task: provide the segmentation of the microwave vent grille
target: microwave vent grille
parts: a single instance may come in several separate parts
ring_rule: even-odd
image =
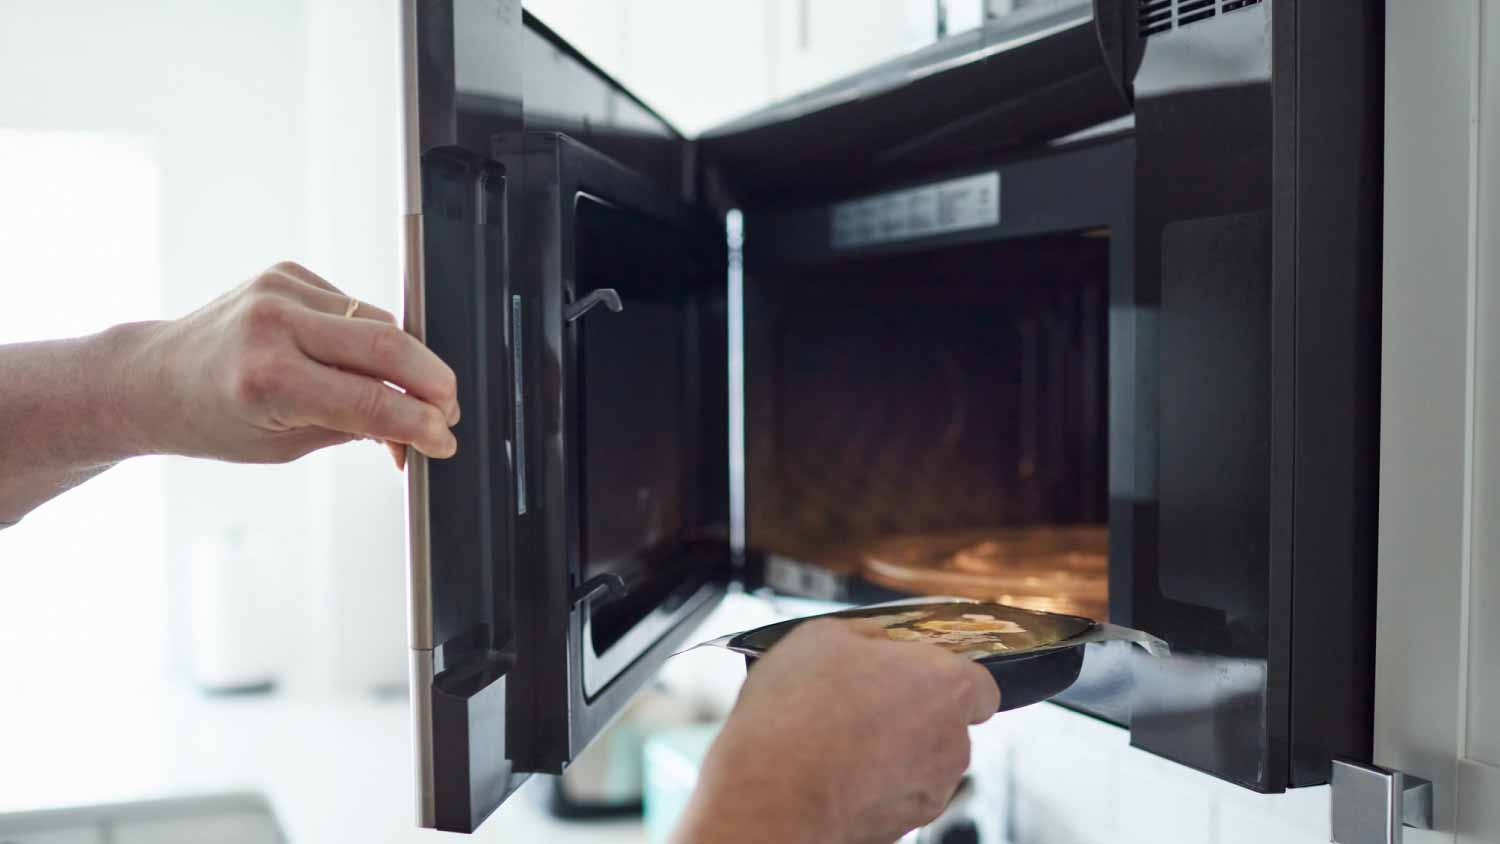
[[[1263,2],[1263,0],[1137,0],[1138,12],[1138,33],[1143,39],[1202,21],[1220,14],[1224,14]]]

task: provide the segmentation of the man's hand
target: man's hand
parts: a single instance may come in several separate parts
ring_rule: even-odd
[[[391,314],[362,302],[349,318],[343,314],[351,299],[321,277],[293,263],[281,263],[181,320],[150,325],[121,359],[120,379],[127,385],[142,451],[200,456],[240,462],[285,462],[325,446],[365,437],[400,446],[409,444],[430,457],[447,458],[457,450],[450,428],[459,418],[454,372],[421,343],[401,330]],[[405,449],[392,449],[399,466]]]
[[[675,839],[681,844],[724,844],[755,841],[888,843],[941,814],[969,763],[968,725],[986,721],[999,707],[999,691],[987,671],[971,661],[928,644],[891,642],[877,629],[829,620],[813,620],[800,625],[753,667],[731,717],[706,757],[696,793]]]
[[[282,263],[181,320],[121,325],[86,338],[0,346],[0,526],[15,521],[35,506],[124,459],[141,454],[177,454],[246,462],[284,462],[319,448],[358,438],[384,440],[401,467],[407,444],[433,458],[453,455],[457,443],[449,429],[459,418],[454,372],[419,342],[399,329],[390,313],[364,304],[346,318],[350,298],[300,265]]]

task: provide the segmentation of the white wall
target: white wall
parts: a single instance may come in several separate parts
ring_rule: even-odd
[[[1329,787],[1298,788],[1279,795],[1260,795],[1129,746],[1129,732],[1046,703],[1004,714],[974,730],[973,766],[1011,844],[1323,844],[1330,839]]]
[[[104,317],[123,320],[140,313],[173,314],[194,307],[280,255],[300,255],[305,243],[298,155],[301,144],[301,49],[284,49],[299,25],[299,8],[285,1],[223,8],[188,2],[32,4],[6,1],[0,13],[0,126],[23,130],[70,131],[85,137],[129,133],[150,144],[159,165],[160,276],[152,300]],[[167,548],[180,548],[187,537],[235,518],[275,524],[283,513],[297,511],[299,471],[252,470],[229,477],[220,466],[172,462],[163,467],[168,495]],[[50,278],[48,292],[64,301],[93,299],[112,285],[107,275]],[[161,550],[118,546],[114,566],[150,571],[161,560],[144,558]],[[81,569],[73,594],[88,594],[104,585]],[[83,230],[77,249],[89,252],[100,245]],[[58,568],[83,567],[86,562],[62,557],[49,563]],[[86,614],[73,622],[86,628],[96,621]],[[69,599],[58,595],[33,595],[35,601]],[[121,660],[151,659],[145,654],[120,654]]]
[[[160,222],[161,163],[153,139],[131,131],[101,132],[0,128],[0,342],[37,340],[88,333],[120,320],[158,317],[162,266]],[[34,680],[73,655],[90,653],[104,640],[123,658],[104,660],[91,672],[91,681],[122,689],[135,688],[164,673],[162,464],[141,460],[71,492],[0,534],[0,656],[0,709],[27,691],[45,693]],[[80,296],[80,280],[107,279]]]
[[[149,302],[116,302],[114,280],[102,273],[76,273],[46,279],[48,302],[116,303],[119,308],[77,331],[94,330],[113,320],[186,313],[281,258],[302,261],[359,297],[398,312],[395,7],[389,4],[327,0],[264,0],[254,3],[206,3],[184,0],[119,3],[103,0],[40,4],[0,0],[0,129],[67,131],[84,138],[129,135],[149,147],[160,172],[154,225],[161,258]],[[119,570],[149,572],[166,561],[165,633],[155,634],[176,676],[185,676],[189,640],[184,577],[194,543],[240,531],[257,536],[255,565],[267,584],[258,607],[284,683],[310,691],[350,690],[402,681],[404,670],[400,480],[377,445],[356,444],[287,467],[233,466],[201,461],[160,460],[164,542],[155,549],[127,542],[115,549]],[[70,591],[104,600],[107,583],[85,576]],[[82,227],[75,248],[86,253],[106,244]],[[64,569],[81,564],[63,555],[49,564]],[[60,531],[37,541],[65,546]],[[69,621],[89,628],[89,613]],[[46,632],[32,646],[46,650]],[[102,202],[101,213],[120,206]]]
[[[397,4],[359,0],[306,0],[308,127],[306,166],[310,265],[352,295],[401,314],[400,215],[400,81]],[[314,455],[309,461],[313,475],[311,510],[323,519],[309,528],[307,547],[321,581],[314,585],[317,605],[332,624],[324,627],[317,677],[323,684],[347,691],[405,690],[406,670],[404,476],[395,471],[384,448],[374,443],[358,443]]]

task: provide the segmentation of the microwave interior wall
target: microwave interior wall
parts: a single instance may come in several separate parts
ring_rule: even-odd
[[[923,594],[960,595],[1129,623],[1135,510],[1116,500],[1152,452],[1136,433],[1144,428],[1151,368],[1137,365],[1133,270],[1134,140],[1119,135],[1007,155],[972,155],[968,166],[866,177],[859,192],[744,211],[744,426],[746,581],[782,591],[859,603]],[[1000,198],[997,219],[962,231],[913,239],[879,236],[852,246],[833,237],[831,220],[849,202],[976,176],[993,176]],[[1118,684],[1127,670],[1116,654],[1095,653],[1086,664],[1081,689],[1109,687],[1107,694],[1074,696],[1081,708],[1124,725],[1130,714]]]
[[[893,593],[952,593],[1098,617],[1108,616],[1106,563],[1109,231],[1095,229],[975,242],[935,249],[928,245],[749,275],[745,287],[746,545],[762,565],[813,566],[848,578],[860,597],[877,598],[881,587]]]

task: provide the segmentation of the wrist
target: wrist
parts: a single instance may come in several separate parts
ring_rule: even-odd
[[[150,348],[164,322],[138,322],[114,326],[88,338],[82,376],[90,386],[88,403],[89,429],[98,431],[102,440],[114,444],[117,459],[170,452],[169,444],[161,440],[163,427],[157,418],[164,411],[167,399],[164,374]]]

